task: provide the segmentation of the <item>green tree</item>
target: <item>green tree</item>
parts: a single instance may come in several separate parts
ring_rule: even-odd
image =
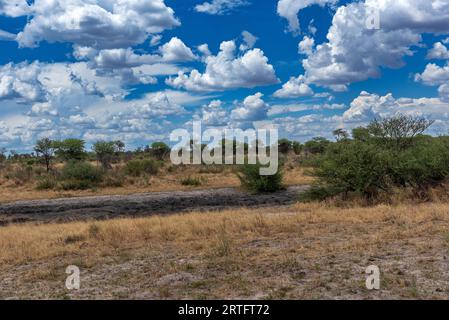
[[[333,135],[335,136],[337,141],[344,141],[348,139],[349,137],[349,136],[348,132],[343,129],[340,128],[333,131]]]
[[[322,137],[317,137],[313,139],[305,143],[305,144],[304,148],[306,152],[313,154],[321,154],[325,152],[327,147],[330,145],[330,141]]]
[[[304,147],[302,144],[296,141],[294,141],[292,146],[293,148],[293,150],[296,155],[300,155]]]
[[[323,156],[318,159],[318,164],[314,171],[317,181],[316,185],[303,195],[303,199],[322,199],[332,196],[353,194],[361,196],[368,200],[377,200],[381,193],[387,197],[396,189],[405,188],[411,189],[417,195],[426,197],[430,188],[440,185],[449,178],[449,137],[432,137],[422,135],[431,123],[421,119],[398,116],[393,118],[373,121],[367,128],[358,128],[353,131],[353,140],[348,139],[345,143],[335,143],[328,146]]]
[[[171,150],[169,146],[163,142],[154,142],[151,147],[151,152],[152,156],[161,161],[169,154]]]
[[[85,145],[85,141],[78,139],[66,139],[62,141],[55,141],[55,154],[60,158],[66,161],[81,161],[86,158]]]
[[[280,139],[278,142],[278,149],[281,154],[288,154],[293,148],[293,144],[290,140],[286,139]]]
[[[106,170],[111,168],[111,161],[112,163],[114,157],[118,152],[118,147],[116,143],[116,142],[97,141],[92,147],[92,148],[96,155],[97,159],[101,164],[104,170],[105,169]]]
[[[387,144],[396,148],[404,148],[410,145],[411,142],[418,136],[423,134],[434,122],[423,117],[418,117],[403,115],[399,115],[389,118],[375,119],[367,128],[371,136],[372,137],[378,140],[382,143]]]
[[[367,128],[361,127],[357,127],[352,130],[352,135],[353,139],[358,141],[365,142],[369,141],[371,139],[371,135],[369,129]]]
[[[51,168],[51,161],[54,155],[55,149],[55,142],[48,138],[42,138],[36,142],[34,149],[38,157],[40,156],[44,162],[46,166],[46,170],[48,174]]]

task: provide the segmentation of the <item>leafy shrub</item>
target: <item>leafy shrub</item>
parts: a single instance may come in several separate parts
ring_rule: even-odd
[[[198,186],[202,185],[202,182],[200,178],[195,178],[189,177],[181,180],[181,184],[184,186]]]
[[[260,174],[260,170],[263,166],[259,163],[254,165],[248,164],[241,166],[239,174],[237,174],[240,180],[243,187],[251,191],[256,192],[276,192],[280,190],[284,189],[282,181],[282,174],[279,170],[276,174],[265,176]]]
[[[158,173],[161,166],[160,162],[157,161],[152,159],[146,159],[142,160],[132,160],[127,163],[124,168],[124,172],[128,175],[136,177],[138,177],[144,174],[147,174],[154,175]]]
[[[317,137],[305,143],[304,148],[304,149],[307,153],[314,154],[321,154],[325,152],[327,148],[331,143],[330,141],[326,139],[321,137]]]
[[[293,150],[296,155],[300,155],[304,147],[302,144],[296,141],[294,141],[292,146]]]
[[[317,185],[314,185],[309,189],[304,192],[300,193],[299,197],[299,201],[304,202],[322,201],[332,197],[336,196],[342,192],[343,190],[341,189],[329,187],[325,187]]]
[[[64,190],[83,190],[97,187],[102,180],[103,175],[101,170],[88,163],[84,162],[72,162],[67,163],[63,168],[61,174],[61,188]]]
[[[97,184],[86,180],[67,180],[59,183],[60,190],[61,189],[65,191],[74,190],[80,190],[95,189],[97,186]]]
[[[36,188],[38,190],[50,190],[56,188],[57,184],[56,180],[54,178],[47,176],[48,177],[44,177],[38,180]]]
[[[63,168],[61,174],[61,178],[64,180],[84,180],[94,182],[100,182],[102,178],[102,172],[97,168],[89,163],[85,162],[68,162]]]
[[[125,178],[123,174],[119,172],[114,172],[110,174],[106,174],[103,178],[102,186],[107,187],[111,187],[116,188],[121,187],[123,186],[125,182]]]
[[[399,188],[404,189],[412,189],[422,194],[444,182],[449,176],[449,139],[445,137],[434,138],[420,135],[431,122],[402,116],[397,119],[377,120],[366,128],[357,128],[353,134],[354,140],[347,139],[328,146],[324,155],[319,158],[318,165],[313,174],[318,178],[315,186],[301,196],[302,200],[320,200],[337,195],[345,197],[352,195],[360,196],[367,200],[373,201],[390,195]]]

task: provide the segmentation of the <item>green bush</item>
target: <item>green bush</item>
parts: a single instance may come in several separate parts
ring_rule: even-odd
[[[57,184],[56,180],[54,178],[47,176],[48,177],[44,177],[38,180],[36,188],[38,190],[50,190],[56,188]]]
[[[61,181],[60,185],[63,190],[83,190],[97,187],[100,182],[102,181],[103,175],[102,171],[90,164],[85,162],[68,162],[63,168],[61,173],[60,180]]]
[[[61,189],[65,191],[74,190],[80,190],[95,189],[97,186],[97,184],[86,180],[66,180],[59,183],[60,189]]]
[[[313,188],[301,195],[301,200],[321,200],[337,195],[345,197],[349,195],[359,196],[369,200],[379,199],[381,194],[389,196],[397,189],[411,189],[422,193],[445,182],[449,176],[449,140],[446,136],[436,138],[415,134],[423,131],[430,122],[413,118],[399,117],[398,120],[391,119],[375,122],[367,128],[357,128],[353,134],[354,140],[345,140],[329,145],[314,171],[314,175],[319,179]]]
[[[142,160],[132,160],[126,163],[124,170],[125,174],[136,177],[138,177],[144,174],[154,175],[158,173],[161,166],[161,163],[155,160],[151,159],[146,159]]]
[[[282,181],[283,177],[281,172],[279,170],[276,174],[267,176],[260,175],[260,170],[262,167],[260,163],[253,165],[248,164],[241,166],[239,174],[237,174],[240,180],[243,187],[251,191],[260,193],[267,192],[276,192],[280,190],[284,189]]]
[[[198,186],[202,185],[202,181],[200,180],[202,179],[189,177],[181,180],[181,184],[184,186]]]

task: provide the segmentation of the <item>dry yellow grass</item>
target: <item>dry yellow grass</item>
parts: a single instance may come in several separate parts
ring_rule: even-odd
[[[0,297],[37,298],[191,298],[195,299],[216,298],[273,298],[278,299],[307,298],[447,298],[449,291],[449,203],[435,203],[418,205],[380,206],[369,208],[333,208],[318,204],[299,204],[286,209],[234,210],[218,213],[194,213],[182,215],[51,225],[19,225],[0,228],[0,278],[4,279],[0,292]],[[65,266],[76,264],[82,269],[82,290],[69,293],[64,287]],[[380,266],[382,274],[382,286],[380,291],[368,291],[364,286],[366,267],[373,264]]]
[[[185,166],[173,172],[163,171],[159,174],[148,178],[128,179],[125,183],[123,187],[114,187],[100,188],[95,190],[71,191],[36,190],[36,182],[30,182],[23,185],[17,185],[12,181],[0,180],[0,202],[8,202],[24,200],[49,199],[72,197],[77,197],[103,195],[126,195],[138,193],[176,191],[191,190],[195,188],[200,189],[217,188],[236,187],[240,186],[240,182],[236,175],[232,172],[232,167],[225,168],[223,172],[217,173],[202,173],[202,166]],[[312,182],[313,178],[305,174],[305,169],[296,167],[286,171],[284,179],[286,185],[306,185]],[[188,177],[201,178],[202,185],[197,187],[181,186],[181,180]]]

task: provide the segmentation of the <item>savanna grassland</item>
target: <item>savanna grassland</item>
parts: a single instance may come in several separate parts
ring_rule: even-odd
[[[307,185],[290,206],[230,209],[130,218],[65,222],[6,224],[0,228],[0,298],[7,299],[339,299],[448,299],[449,292],[449,136],[434,137],[423,134],[434,122],[419,118],[399,116],[391,119],[376,120],[366,127],[354,129],[351,134],[343,130],[335,130],[336,142],[317,137],[303,145],[283,139],[279,143],[281,171],[272,176],[260,176],[260,164],[240,166],[172,166],[163,161],[167,150],[160,144],[154,144],[148,153],[134,152],[128,160],[125,154],[114,149],[117,143],[100,142],[94,148],[95,154],[86,155],[83,141],[73,140],[60,142],[40,141],[40,160],[48,148],[56,150],[52,165],[44,172],[42,162],[36,164],[34,157],[10,159],[3,166],[3,179],[0,186],[1,201],[108,194],[235,187],[249,195],[281,192],[286,185]],[[81,290],[69,291],[65,288],[66,269],[71,264],[81,269]],[[369,291],[366,287],[366,268],[373,265],[380,268],[380,290]]]
[[[95,298],[118,299],[130,298],[161,299],[234,299],[238,298],[275,299],[447,299],[449,291],[449,205],[445,203],[422,204],[382,205],[371,207],[336,207],[323,204],[299,204],[286,208],[223,211],[219,213],[192,213],[183,215],[62,224],[36,225],[13,225],[0,228],[0,298],[63,299],[87,299]],[[69,292],[65,287],[65,267],[76,264],[81,270],[81,290]],[[381,291],[368,291],[365,287],[365,268],[371,264],[381,268]]]

